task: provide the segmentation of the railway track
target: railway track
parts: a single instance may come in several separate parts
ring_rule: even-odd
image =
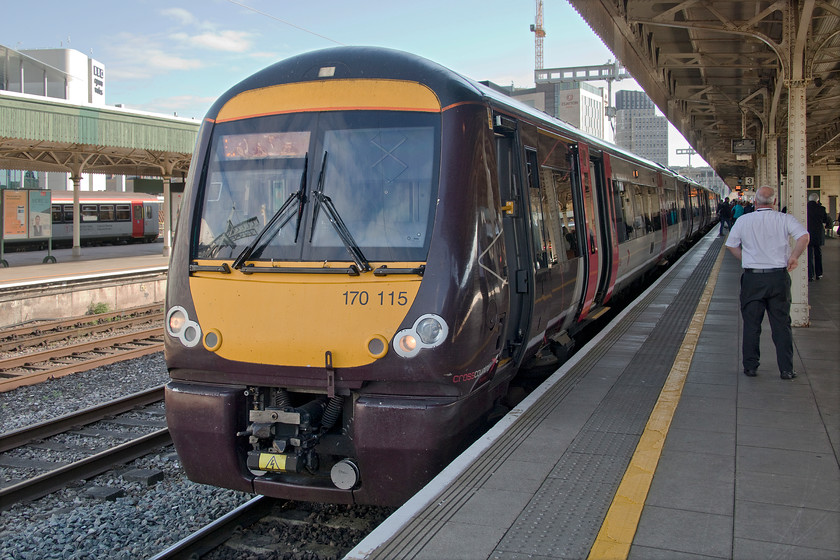
[[[18,503],[33,500],[62,488],[75,481],[88,479],[172,443],[162,415],[163,386],[158,387],[12,432],[0,434],[0,467],[26,476],[16,477],[0,489],[0,511]],[[58,436],[73,434],[94,439],[99,444],[84,447],[63,441]],[[74,459],[68,461],[56,460],[45,461],[40,458],[46,448],[54,454],[65,452]],[[137,410],[148,410],[144,418],[137,419]],[[80,459],[74,458],[81,453],[86,455]],[[132,418],[120,417],[132,413]]]
[[[163,347],[163,312],[159,304],[125,311],[36,324],[0,331],[0,352],[13,354],[0,359],[0,392],[91,369],[97,367],[161,351]]]
[[[341,558],[386,518],[392,512],[390,508],[307,503],[257,496],[249,501],[154,556],[151,560],[169,560],[187,558],[226,558],[251,556],[270,558],[282,558],[292,552],[295,558]]]

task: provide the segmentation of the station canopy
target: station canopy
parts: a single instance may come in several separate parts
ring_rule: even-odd
[[[569,0],[687,141],[726,181],[754,174],[755,158],[766,153],[767,142],[778,141],[780,173],[786,173],[790,91],[803,92],[806,97],[806,155],[808,167],[840,163],[840,0],[745,0],[734,2],[695,0],[654,2],[647,0]],[[751,154],[752,140],[755,144],[755,154]]]

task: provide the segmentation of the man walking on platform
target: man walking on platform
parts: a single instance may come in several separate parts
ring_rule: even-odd
[[[728,196],[723,200],[725,201],[720,202],[717,208],[717,211],[720,222],[719,236],[723,236],[724,226],[731,230],[732,225],[731,218],[731,207]]]
[[[744,215],[735,222],[725,243],[729,251],[742,262],[743,272],[741,279],[740,303],[743,322],[743,342],[742,347],[744,375],[756,377],[759,364],[761,325],[765,311],[768,315],[776,351],[777,363],[782,379],[792,379],[796,377],[793,367],[793,344],[790,315],[791,297],[789,272],[798,267],[798,259],[808,246],[809,236],[807,229],[791,215],[773,210],[775,190],[768,186],[762,186],[756,192],[755,203],[756,211]],[[795,245],[791,251],[789,237],[795,238]]]

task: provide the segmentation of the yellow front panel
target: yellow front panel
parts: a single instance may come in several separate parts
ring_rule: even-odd
[[[441,108],[437,96],[427,86],[414,82],[391,80],[373,80],[351,79],[282,84],[248,91],[238,94],[226,103],[218,113],[216,121],[221,122],[268,115],[307,111],[338,110],[395,110],[440,112]]]
[[[374,337],[379,336],[390,342],[414,300],[419,289],[421,277],[414,275],[396,275],[376,277],[370,272],[357,277],[338,275],[283,273],[261,273],[246,275],[234,269],[230,274],[199,272],[190,277],[190,285],[199,324],[204,334],[212,329],[220,333],[221,344],[214,350],[219,356],[236,361],[323,368],[325,363],[325,351],[332,352],[333,367],[354,367],[371,363],[374,359],[368,350],[368,342]],[[389,263],[392,268],[413,268],[419,264]],[[200,264],[221,264],[214,261]]]

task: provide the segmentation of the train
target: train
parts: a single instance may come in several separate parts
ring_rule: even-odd
[[[427,59],[401,51],[369,47],[339,47],[302,54],[273,64],[232,87],[215,102],[201,124],[172,249],[166,298],[165,357],[170,377],[165,390],[167,424],[186,475],[196,482],[285,499],[394,506],[403,503],[472,442],[483,425],[511,406],[508,393],[523,367],[546,356],[563,356],[580,333],[634,285],[711,227],[718,195],[660,165],[634,155]]]
[[[163,198],[152,194],[128,192],[98,191],[79,192],[80,210],[80,241],[82,245],[111,244],[133,242],[154,242],[159,238],[162,220]],[[53,248],[73,246],[73,213],[74,191],[51,191],[50,223],[37,214],[29,221],[29,237],[5,239],[5,249],[10,251],[37,249],[45,249],[51,235]]]

